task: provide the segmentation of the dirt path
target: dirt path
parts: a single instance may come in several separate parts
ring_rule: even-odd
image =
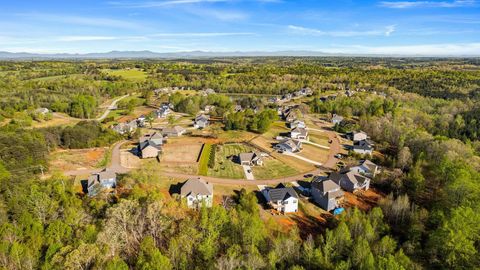
[[[72,117],[64,114],[54,112],[53,115],[59,118],[75,121],[81,120],[88,121],[96,121],[100,122],[106,118],[111,111],[112,110],[115,108],[117,103],[121,100],[129,96],[129,94],[122,96],[113,100],[112,102],[106,109],[101,116],[100,116],[96,118],[92,118],[84,119]]]

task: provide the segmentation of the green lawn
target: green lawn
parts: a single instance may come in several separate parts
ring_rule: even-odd
[[[116,76],[120,76],[127,80],[134,80],[132,81],[139,80],[145,80],[147,76],[147,73],[143,71],[136,69],[129,69],[131,70],[123,69],[117,70],[107,69],[103,69],[102,71],[107,73],[107,74]]]
[[[295,175],[300,173],[293,168],[285,164],[280,161],[273,158],[268,158],[264,160],[264,166],[257,166],[253,167],[253,173],[256,179],[268,179],[284,177]]]
[[[242,167],[238,164],[232,161],[227,157],[235,156],[241,153],[246,152],[250,152],[254,149],[246,145],[242,144],[227,144],[225,145],[217,145],[217,152],[215,158],[215,164],[214,168],[208,170],[208,176],[229,178],[240,179],[246,178],[245,177]]]
[[[210,154],[210,153],[212,149],[212,144],[205,143],[200,157],[198,171],[199,175],[204,175],[204,176],[208,175],[209,170],[208,165]]]
[[[328,136],[322,135],[317,132],[310,132],[309,135],[309,140],[314,143],[326,146],[330,146],[329,141],[329,140]]]
[[[291,130],[288,128],[287,129],[285,122],[281,121],[277,121],[273,123],[268,131],[263,134],[264,137],[268,139],[274,138],[278,136],[283,133],[287,133]]]

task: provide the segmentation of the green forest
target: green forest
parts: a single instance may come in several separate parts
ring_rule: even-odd
[[[480,269],[480,59],[378,58],[327,57],[323,58],[270,58],[266,57],[189,60],[8,61],[0,63],[0,269],[325,269]],[[226,130],[246,130],[264,134],[277,117],[276,111],[267,104],[267,96],[289,93],[308,86],[315,92],[304,106],[311,113],[328,115],[339,114],[349,119],[335,128],[344,132],[360,129],[368,133],[382,155],[373,161],[387,169],[373,179],[372,185],[387,195],[368,212],[353,208],[323,224],[310,224],[309,230],[295,229],[285,232],[278,225],[262,221],[256,193],[240,190],[230,204],[194,212],[178,201],[167,200],[152,182],[162,178],[152,174],[146,167],[121,176],[119,182],[127,191],[118,196],[106,198],[91,198],[81,195],[74,189],[72,179],[56,174],[46,179],[41,177],[43,171],[48,169],[48,154],[57,148],[78,149],[110,145],[123,138],[96,121],[82,121],[70,126],[34,128],[25,121],[31,111],[42,107],[80,119],[96,118],[102,102],[129,93],[146,93],[162,87],[181,87],[194,90],[213,89],[221,94],[208,96],[171,94],[163,99],[172,103],[178,111],[193,115],[206,105],[215,105],[212,116],[224,119]],[[104,71],[134,68],[145,72],[146,78],[131,80]],[[232,113],[231,93],[249,94],[238,102],[248,110]],[[352,97],[340,95],[333,99],[321,100],[325,96],[341,93],[347,90],[356,90]],[[252,107],[261,109],[256,114]]]

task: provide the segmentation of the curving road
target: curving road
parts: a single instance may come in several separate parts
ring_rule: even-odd
[[[311,174],[315,175],[334,169],[338,160],[334,155],[340,152],[342,148],[340,140],[336,132],[327,130],[320,130],[327,133],[329,138],[332,142],[330,145],[330,150],[328,159],[322,167],[308,172],[288,177],[272,179],[260,180],[235,179],[200,176],[204,179],[213,184],[230,185],[275,185],[281,183],[286,183],[304,179],[304,174]],[[123,144],[128,142],[127,139],[114,144],[112,148],[111,156],[111,163],[107,168],[118,173],[127,173],[132,169],[121,166],[120,157],[120,149]],[[89,174],[98,172],[102,169],[86,169],[82,170],[75,170],[65,171],[64,174],[72,176]],[[199,177],[199,175],[194,175],[171,172],[163,172],[164,175],[176,178],[185,179]],[[316,125],[323,127],[319,122],[315,122]]]

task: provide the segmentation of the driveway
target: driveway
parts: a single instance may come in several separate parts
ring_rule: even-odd
[[[250,166],[246,165],[242,165],[242,167],[244,171],[245,176],[247,180],[255,180],[252,169]]]

